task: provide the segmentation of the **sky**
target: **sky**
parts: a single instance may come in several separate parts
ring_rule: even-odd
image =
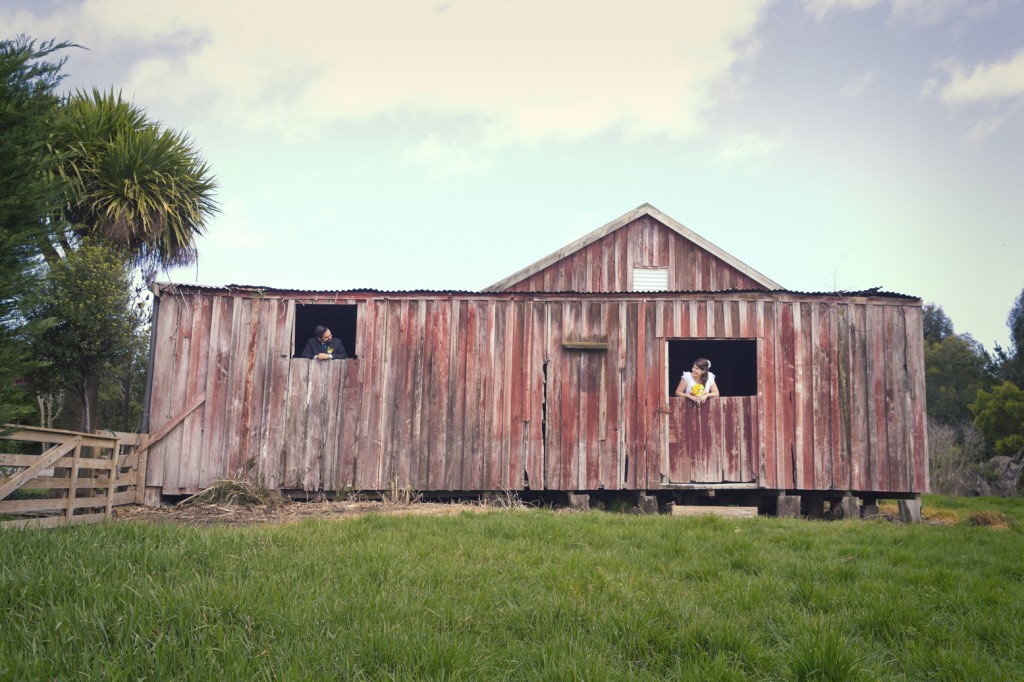
[[[189,134],[217,177],[220,213],[208,222],[197,265],[163,274],[161,280],[209,285],[244,284],[315,290],[479,290],[647,202],[790,290],[812,292],[880,287],[941,305],[960,333],[968,332],[989,350],[1010,344],[1005,318],[1024,284],[1024,4],[1021,0],[699,0],[610,2],[606,0],[416,0],[271,2],[264,0],[0,0],[0,35],[71,41],[63,89],[117,89],[166,126]]]

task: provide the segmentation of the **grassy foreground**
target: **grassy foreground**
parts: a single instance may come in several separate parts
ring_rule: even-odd
[[[0,679],[180,679],[213,680],[307,679],[782,680],[1024,680],[1024,501],[962,501],[931,497],[924,505],[962,512],[994,508],[1012,520],[1008,530],[960,524],[904,526],[882,522],[818,522],[772,519],[734,520],[516,511],[443,517],[366,517],[355,520],[244,528],[194,528],[126,522],[39,532],[0,531]]]

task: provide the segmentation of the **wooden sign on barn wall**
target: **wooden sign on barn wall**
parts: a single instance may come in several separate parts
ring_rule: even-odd
[[[749,487],[758,490],[839,490],[916,494],[928,489],[920,299],[878,292],[821,294],[789,293],[749,268],[739,268],[718,253],[696,260],[679,241],[687,237],[643,207],[596,231],[597,236],[504,280],[506,289],[483,292],[314,292],[246,287],[156,286],[159,308],[152,368],[151,430],[172,418],[196,395],[205,392],[207,401],[151,451],[146,485],[165,495],[195,493],[217,479],[246,477],[272,488],[310,491],[383,490],[393,482],[423,491],[553,490],[655,490],[695,484]],[[667,263],[674,283],[698,272],[701,282],[741,282],[750,289],[725,291],[613,292],[627,272],[617,264],[624,257],[645,266]],[[701,407],[671,396],[679,370],[699,348],[714,354],[723,395]],[[327,317],[335,311],[353,359],[318,362],[293,357],[313,314]],[[585,282],[553,271],[575,272],[579,265],[590,291],[538,291],[531,288],[550,277],[575,286]]]

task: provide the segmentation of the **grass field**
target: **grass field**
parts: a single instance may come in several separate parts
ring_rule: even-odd
[[[650,517],[593,512],[509,511],[441,517],[372,515],[349,521],[316,521],[284,526],[199,528],[129,522],[32,532],[0,531],[0,679],[157,679],[234,680],[268,679],[625,680],[1014,680],[1024,676],[1024,500],[925,498],[925,510],[941,510],[956,523],[908,526],[882,522]],[[1008,528],[972,525],[983,520],[996,511]]]

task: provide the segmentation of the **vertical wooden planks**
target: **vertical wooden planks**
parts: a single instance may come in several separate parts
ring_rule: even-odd
[[[482,488],[481,455],[483,448],[482,423],[486,409],[484,385],[485,366],[479,361],[487,356],[488,335],[486,306],[478,301],[470,301],[467,323],[468,344],[471,353],[466,366],[466,438],[463,456],[463,475],[460,484],[464,492]]]
[[[449,346],[451,359],[449,368],[448,389],[450,395],[447,438],[443,472],[443,490],[455,490],[461,481],[462,453],[463,455],[466,400],[466,387],[465,383],[468,340],[466,336],[468,303],[464,301],[453,301],[450,340]]]
[[[669,480],[674,483],[687,483],[692,480],[690,470],[690,461],[685,448],[685,440],[683,416],[683,411],[686,407],[684,399],[672,399],[669,404],[670,415],[669,440]]]
[[[800,467],[799,487],[806,489],[814,489],[814,452],[813,429],[814,410],[813,397],[813,348],[811,340],[811,322],[812,316],[810,303],[799,303],[794,311],[795,330],[796,334],[797,372],[799,379],[799,389],[795,395],[796,443],[796,454]]]
[[[561,415],[561,441],[559,446],[560,472],[561,489],[572,490],[582,490],[582,484],[579,479],[580,447],[579,431],[580,383],[580,354],[566,352],[563,347],[554,351],[562,356],[561,369],[561,393],[559,406]],[[578,302],[561,301],[562,314],[561,339],[568,340],[574,332],[578,333],[580,311]]]
[[[513,332],[510,316],[512,305],[510,301],[492,301],[490,305],[492,320],[491,366],[493,369],[490,387],[490,416],[485,460],[490,464],[485,481],[488,490],[497,490],[508,489],[509,448],[508,443],[511,413],[510,404],[510,389],[512,381],[510,375],[511,358],[509,351],[509,338]]]
[[[915,492],[930,492],[928,477],[929,469],[924,391],[926,371],[924,363],[922,337],[922,311],[920,307],[905,307],[905,341],[907,348],[907,380],[904,392],[904,412],[909,422],[909,451],[907,455],[909,462],[909,490]]]
[[[619,305],[618,371],[619,379],[619,425],[618,479],[620,487],[633,490],[636,478],[633,471],[637,457],[635,444],[636,440],[636,401],[637,389],[636,342],[638,323],[638,303],[634,301],[622,301]]]
[[[581,383],[584,384],[587,418],[584,424],[585,456],[585,489],[592,490],[605,486],[602,473],[602,461],[607,458],[607,393],[605,389],[605,376],[608,352],[582,353],[584,377]],[[585,337],[589,339],[607,338],[604,315],[607,305],[586,300],[583,304]]]
[[[288,385],[285,392],[286,400],[284,407],[284,427],[282,433],[280,480],[280,487],[298,489],[302,489],[302,478],[305,461],[305,447],[309,372],[312,361],[296,362],[289,363],[287,374]]]
[[[417,300],[415,309],[410,309],[410,333],[415,341],[411,348],[415,350],[415,357],[411,357],[410,384],[406,389],[411,398],[410,411],[412,415],[409,438],[409,484],[420,492],[427,488],[427,477],[428,464],[427,445],[429,441],[430,423],[430,405],[426,397],[430,389],[430,331],[433,320],[433,300]]]
[[[852,470],[852,446],[853,394],[852,379],[855,371],[852,363],[853,343],[851,322],[852,308],[848,303],[843,302],[833,307],[836,349],[833,379],[836,392],[836,412],[833,418],[833,434],[835,446],[833,461],[833,483],[835,487],[848,490],[856,490]]]
[[[615,306],[616,325],[610,326],[610,330],[615,330],[615,342],[608,348],[613,369],[613,385],[612,390],[615,394],[616,408],[612,411],[615,427],[615,469],[614,480],[616,489],[626,488],[630,447],[628,422],[631,406],[628,372],[628,352],[631,330],[629,323],[630,304],[620,300]]]
[[[903,411],[904,395],[907,390],[906,367],[906,340],[905,317],[899,308],[889,305],[882,305],[886,342],[885,370],[887,377],[885,390],[889,475],[891,489],[897,491],[909,491],[907,459],[908,455],[907,429],[910,416]]]
[[[381,489],[385,482],[383,473],[382,448],[383,431],[382,424],[385,409],[386,340],[390,299],[380,298],[367,302],[365,331],[359,335],[363,340],[360,373],[360,380],[368,393],[365,399],[365,407],[357,426],[357,460],[355,466],[358,482],[355,487],[371,490]]]
[[[870,402],[871,388],[868,378],[868,363],[870,341],[867,331],[866,305],[860,303],[855,303],[850,305],[851,329],[851,477],[853,490],[872,490],[872,472],[871,459],[874,455],[872,446],[874,425],[871,417]]]
[[[695,476],[694,480],[702,482],[715,482],[721,480],[720,458],[716,450],[715,436],[719,435],[717,431],[713,431],[712,418],[716,408],[711,402],[706,410],[694,403],[689,403],[691,418],[695,422],[697,429],[693,439],[693,444],[687,447],[691,452],[691,473]]]
[[[813,459],[811,484],[814,489],[825,490],[832,488],[831,416],[832,412],[831,367],[832,353],[827,305],[820,303],[813,303],[809,305],[811,326],[810,369],[812,374],[810,399],[812,455]]]
[[[761,459],[763,463],[758,472],[758,480],[763,487],[774,489],[784,487],[778,443],[778,432],[777,428],[779,385],[780,377],[778,352],[778,328],[776,312],[777,306],[776,301],[764,301],[758,305],[758,327],[762,330],[758,350],[759,363],[758,394],[760,398],[759,425]]]
[[[528,317],[527,347],[523,351],[527,353],[529,390],[526,397],[529,422],[527,439],[524,448],[526,460],[524,463],[525,475],[532,490],[545,489],[546,463],[548,443],[546,439],[547,389],[547,330],[548,304],[540,302],[532,301],[526,304],[525,313]]]
[[[603,332],[607,334],[609,342],[608,350],[601,358],[601,375],[599,389],[600,396],[599,429],[602,440],[600,446],[598,478],[601,484],[607,489],[613,490],[620,488],[620,478],[618,474],[619,450],[621,376],[619,369],[619,340],[616,333],[619,327],[619,304],[611,302],[602,305]]]
[[[210,369],[209,361],[211,340],[210,331],[212,312],[212,297],[198,295],[190,296],[191,320],[185,333],[192,339],[190,356],[187,363],[186,383],[176,386],[175,391],[190,401],[198,394],[199,387],[207,384],[206,377]],[[178,487],[193,490],[200,490],[200,464],[204,455],[203,444],[203,431],[207,410],[205,405],[191,414],[181,425],[181,439],[178,448],[178,473],[176,478]]]
[[[401,487],[408,485],[408,469],[404,448],[408,447],[408,426],[411,421],[407,392],[408,386],[409,354],[403,350],[412,337],[407,335],[409,330],[409,302],[397,299],[388,301],[384,355],[383,408],[380,455],[381,463],[381,483],[385,488],[394,483]]]
[[[866,313],[867,326],[866,330],[870,341],[869,354],[865,361],[869,364],[868,375],[868,392],[869,442],[871,450],[869,457],[871,476],[870,485],[873,490],[887,491],[891,490],[888,474],[888,452],[886,414],[887,410],[886,393],[886,349],[883,311],[879,305],[868,305]]]
[[[449,300],[440,302],[433,302],[430,307],[430,322],[427,330],[428,378],[424,409],[427,429],[426,444],[427,473],[425,489],[444,489],[444,468],[447,450],[448,420],[453,392],[449,383],[450,371],[451,321],[453,302]]]
[[[252,298],[238,297],[235,301],[230,330],[231,342],[230,349],[227,388],[225,398],[225,418],[227,426],[221,456],[220,470],[227,472],[227,477],[234,478],[240,477],[242,469],[242,459],[239,450],[243,428],[243,414],[242,410],[244,395],[245,374],[247,362],[250,323],[252,315]]]
[[[287,412],[289,383],[288,376],[292,361],[289,356],[281,353],[281,348],[284,343],[284,339],[291,335],[291,328],[288,324],[290,309],[294,306],[294,302],[280,299],[273,310],[273,325],[277,351],[268,358],[267,394],[260,447],[259,480],[270,489],[277,489],[281,483],[284,463],[285,441],[285,425],[287,418]]]
[[[743,399],[744,431],[746,438],[744,444],[744,450],[741,456],[741,480],[745,482],[755,482],[758,477],[758,466],[761,443],[758,427],[761,422],[760,411],[760,401],[757,396],[751,396]]]
[[[562,395],[564,383],[563,374],[564,354],[562,350],[562,304],[553,300],[547,307],[546,329],[547,333],[545,344],[548,349],[548,364],[546,398],[547,403],[546,436],[547,445],[546,450],[544,480],[546,489],[563,490],[561,463],[564,456],[562,451],[563,399]]]
[[[635,365],[635,383],[631,384],[630,391],[634,404],[635,417],[633,438],[635,459],[632,489],[647,489],[647,451],[648,417],[645,391],[651,366],[646,361],[646,352],[648,345],[647,327],[646,323],[648,302],[642,299],[637,305],[636,344],[630,360]]]
[[[644,394],[645,430],[645,468],[646,478],[643,484],[643,489],[657,488],[660,484],[663,472],[662,429],[666,426],[663,422],[665,416],[661,410],[667,399],[667,370],[665,366],[664,339],[659,333],[658,317],[660,306],[659,301],[653,301],[646,306],[645,329],[646,344],[643,348],[642,361],[647,369],[647,374],[641,388]]]
[[[745,412],[737,400],[726,400],[718,399],[705,403],[705,407],[713,404],[720,407],[715,412],[721,416],[717,431],[720,432],[722,481],[738,482],[743,480],[742,473],[741,452],[744,447],[746,438],[743,419]]]
[[[658,412],[659,430],[659,440],[658,444],[660,455],[659,473],[664,481],[669,478],[672,466],[670,460],[671,419],[670,398],[676,386],[675,382],[669,372],[669,361],[668,340],[675,336],[676,314],[678,308],[673,301],[661,300],[658,303],[659,309],[657,333],[659,337],[658,357],[664,390],[658,398],[659,402]]]
[[[507,330],[504,351],[507,358],[507,370],[502,388],[506,405],[506,433],[505,444],[507,459],[502,475],[504,488],[511,490],[522,490],[524,482],[526,447],[528,440],[529,408],[527,397],[530,388],[529,371],[530,346],[528,326],[529,320],[526,304],[520,300],[506,302],[506,320]]]
[[[279,320],[286,315],[287,302],[276,298],[266,299],[261,316],[261,333],[265,335],[266,354],[261,358],[262,384],[259,388],[262,394],[259,428],[254,435],[252,449],[255,460],[252,475],[256,481],[269,488],[267,481],[270,435],[279,422],[280,408],[274,409],[279,403],[275,391],[275,381],[279,363],[281,340],[279,335],[282,330]]]
[[[331,402],[329,392],[331,384],[331,370],[336,361],[324,361],[314,360],[307,363],[308,371],[304,404],[305,420],[302,430],[304,437],[300,442],[299,448],[302,456],[302,466],[300,488],[305,491],[316,491],[322,489],[325,464],[325,433],[329,427],[329,423]]]
[[[179,388],[174,386],[173,375],[175,367],[173,359],[180,307],[174,295],[166,293],[160,296],[159,317],[157,324],[157,336],[154,353],[162,362],[153,362],[153,388],[150,406],[150,432],[156,432],[175,416],[171,412],[172,397]],[[146,478],[146,486],[163,487],[165,480],[165,467],[170,459],[181,455],[169,450],[165,439],[149,448]]]
[[[229,400],[228,384],[230,379],[233,332],[233,322],[236,316],[236,301],[233,297],[215,296],[212,303],[209,359],[210,369],[206,377],[206,401],[204,405],[204,439],[200,467],[199,482],[206,482],[228,477],[226,452],[230,436],[229,414],[228,410]]]
[[[781,446],[779,450],[780,463],[782,467],[780,483],[784,489],[792,490],[798,487],[800,482],[796,444],[795,394],[797,390],[796,381],[796,359],[798,352],[795,324],[798,317],[797,304],[779,301],[779,362],[777,366],[780,371],[777,396],[781,409],[777,410],[776,437]]]
[[[172,385],[171,399],[168,405],[171,417],[177,415],[185,406],[190,396],[186,395],[188,388],[189,363],[192,343],[193,325],[196,315],[196,301],[194,296],[184,294],[176,299],[179,309],[175,326],[172,332],[174,343],[174,360],[172,372]],[[181,468],[176,457],[165,459],[164,486],[174,488],[176,493],[185,489],[180,478]],[[168,452],[181,452],[184,435],[184,431],[178,427],[164,438]]]
[[[266,387],[267,360],[272,356],[275,345],[272,309],[276,301],[266,301],[258,297],[252,300],[253,312],[247,332],[248,340],[245,362],[245,378],[243,392],[242,419],[240,442],[238,447],[243,477],[250,479],[256,475],[259,462],[259,438],[261,433],[265,402],[267,398]]]
[[[396,367],[396,380],[394,398],[396,420],[389,435],[390,441],[389,451],[393,461],[393,478],[401,488],[415,487],[416,469],[415,459],[416,441],[415,435],[419,427],[418,408],[422,390],[422,378],[419,374],[424,350],[424,333],[421,307],[426,302],[414,300],[399,301],[399,329],[389,334],[389,344],[395,349],[391,355]]]

